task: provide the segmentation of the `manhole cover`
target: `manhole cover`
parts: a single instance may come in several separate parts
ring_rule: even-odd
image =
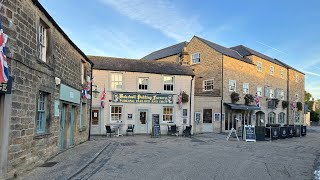
[[[52,167],[58,163],[59,162],[47,162],[43,164],[38,167]]]
[[[121,143],[121,146],[135,146],[137,144],[135,143]]]

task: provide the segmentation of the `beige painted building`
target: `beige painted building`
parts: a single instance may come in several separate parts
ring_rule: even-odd
[[[95,63],[93,74],[94,78],[93,82],[100,94],[97,98],[93,98],[92,107],[92,119],[91,134],[96,135],[106,134],[106,125],[117,128],[116,124],[120,122],[120,134],[124,134],[129,124],[135,125],[134,132],[137,134],[151,134],[153,121],[158,115],[162,134],[166,134],[168,129],[167,125],[176,124],[181,135],[183,129],[188,125],[192,124],[193,120],[193,104],[194,100],[193,91],[193,71],[189,67],[171,63],[116,58],[92,56],[88,58]],[[187,102],[179,104],[178,95],[183,92],[188,96]],[[106,97],[104,109],[101,105],[101,97],[105,87]]]
[[[186,65],[190,65],[195,74],[195,103],[194,110],[201,117],[200,121],[195,123],[195,127],[196,133],[229,131],[232,128],[238,129],[243,124],[261,125],[272,124],[279,124],[282,126],[288,124],[303,124],[304,120],[303,109],[298,111],[296,107],[298,102],[304,102],[304,74],[288,65],[287,65],[276,59],[271,58],[263,54],[241,45],[231,48],[227,48],[196,36],[194,36],[185,46],[181,46],[182,43],[154,52],[144,57],[143,59],[150,60],[164,61]],[[257,107],[255,101],[246,105],[244,98],[247,94],[252,94],[255,98],[256,92],[259,98],[260,107]],[[239,102],[232,102],[231,95],[234,92],[238,93],[240,98]],[[289,102],[287,109],[282,107],[282,102]],[[273,103],[278,103],[276,108]],[[274,107],[268,107],[268,103]]]

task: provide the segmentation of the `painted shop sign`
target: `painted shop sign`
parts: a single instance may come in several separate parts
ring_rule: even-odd
[[[0,94],[11,94],[12,86],[12,79],[10,76],[9,79],[6,83],[1,83],[0,86]]]
[[[113,102],[122,103],[141,103],[160,104],[172,104],[173,102],[173,95],[171,94],[155,94],[149,93],[151,94],[133,93],[135,92],[131,93],[113,92],[112,95],[112,100]]]

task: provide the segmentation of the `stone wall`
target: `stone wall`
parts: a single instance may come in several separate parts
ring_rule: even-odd
[[[7,52],[10,74],[13,78],[12,101],[12,109],[10,122],[9,143],[9,149],[7,169],[8,173],[7,177],[11,177],[15,174],[21,173],[25,170],[33,167],[37,164],[42,163],[49,158],[58,153],[59,148],[59,117],[54,117],[54,101],[58,101],[60,96],[60,86],[55,86],[55,77],[60,78],[62,83],[80,91],[84,86],[81,82],[81,64],[84,60],[87,74],[91,75],[91,65],[85,59],[57,29],[41,10],[30,0],[24,0],[20,1],[14,0],[9,1],[5,1],[0,11],[3,22],[3,27],[4,31],[9,37],[7,44]],[[40,90],[48,94],[48,103],[45,133],[40,135],[36,133],[37,101]],[[48,45],[46,63],[38,58],[38,51],[37,32],[40,19],[48,26]],[[88,136],[88,129],[89,119],[86,119],[86,129],[80,129],[79,123],[80,113],[80,107],[78,104],[76,108],[74,127],[74,144],[78,144],[86,140]],[[90,117],[90,109],[87,107],[87,117]],[[86,102],[90,106],[90,100],[81,100]],[[10,21],[14,22],[10,28]]]

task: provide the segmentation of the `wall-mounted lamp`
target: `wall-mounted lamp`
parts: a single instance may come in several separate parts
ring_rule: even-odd
[[[97,85],[93,85],[91,86],[96,88],[92,91],[92,92],[95,98],[97,98],[100,92],[97,90]]]

